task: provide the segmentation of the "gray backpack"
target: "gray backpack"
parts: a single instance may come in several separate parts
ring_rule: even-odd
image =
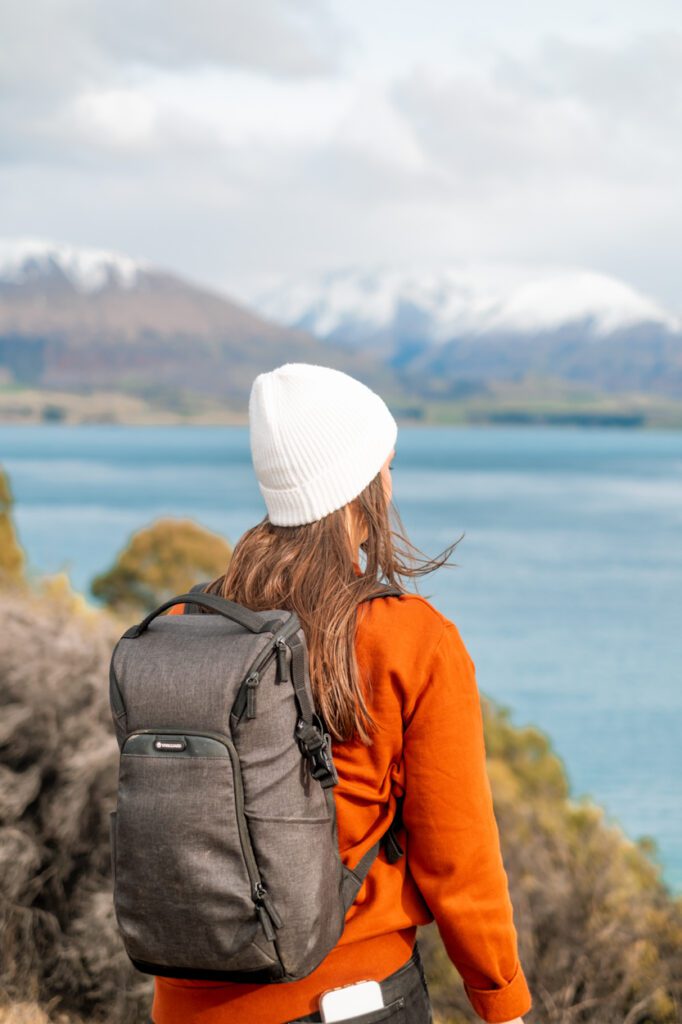
[[[126,952],[138,970],[155,975],[252,983],[284,982],[303,978],[316,968],[341,937],[347,913],[381,847],[391,864],[404,854],[395,833],[401,826],[401,804],[388,830],[351,871],[340,861],[333,787],[338,781],[328,734],[313,702],[305,638],[297,614],[284,610],[256,611],[204,591],[203,583],[165,602],[122,635],[113,649],[110,666],[110,702],[120,753],[117,809],[110,816],[115,913]],[[163,611],[184,602],[186,615],[164,616]],[[396,588],[386,587],[367,599],[400,594]]]

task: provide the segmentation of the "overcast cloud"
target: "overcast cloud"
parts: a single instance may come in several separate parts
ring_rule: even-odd
[[[5,4],[0,7],[0,230],[4,236],[33,235],[120,250],[150,259],[237,294],[247,294],[259,276],[379,262],[430,266],[469,258],[578,265],[614,273],[682,313],[679,268],[682,231],[682,10],[678,3],[649,1],[593,4],[576,2],[570,10],[551,3],[515,5],[483,0],[472,13],[462,2],[425,0],[423,6],[312,0],[261,0],[256,4],[209,0],[104,3],[100,0],[35,0],[31,5]]]

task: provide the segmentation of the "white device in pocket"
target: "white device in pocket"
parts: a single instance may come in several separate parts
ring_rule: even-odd
[[[361,1015],[384,1007],[383,994],[379,982],[372,980],[367,980],[325,991],[320,998],[319,1005],[322,1021],[328,1024]]]

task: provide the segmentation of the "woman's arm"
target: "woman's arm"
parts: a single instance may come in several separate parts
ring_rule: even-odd
[[[516,932],[486,764],[482,715],[474,665],[453,622],[446,620],[425,678],[412,691],[404,709],[405,797],[402,816],[407,832],[407,855],[409,868],[436,921],[448,955],[462,977],[468,998],[476,1012],[487,1022],[507,1022],[528,1011],[533,1002],[518,956]]]

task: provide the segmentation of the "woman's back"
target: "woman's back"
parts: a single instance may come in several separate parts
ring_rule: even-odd
[[[420,595],[405,594],[362,603],[358,609],[354,648],[368,706],[378,726],[370,747],[357,740],[332,744],[339,781],[334,792],[341,857],[352,868],[385,831],[394,815],[398,798],[403,796],[403,830],[398,835],[407,855],[392,864],[380,853],[347,916],[346,927],[337,945],[311,975],[296,982],[268,985],[198,982],[158,978],[152,1016],[156,1024],[242,1024],[279,1024],[317,1011],[320,991],[370,977],[382,980],[407,961],[413,947],[417,926],[436,919],[448,953],[463,977],[471,1003],[483,1019],[508,1020],[527,1011],[532,1001],[517,955],[517,941],[487,774],[480,703],[473,665],[455,625]]]

